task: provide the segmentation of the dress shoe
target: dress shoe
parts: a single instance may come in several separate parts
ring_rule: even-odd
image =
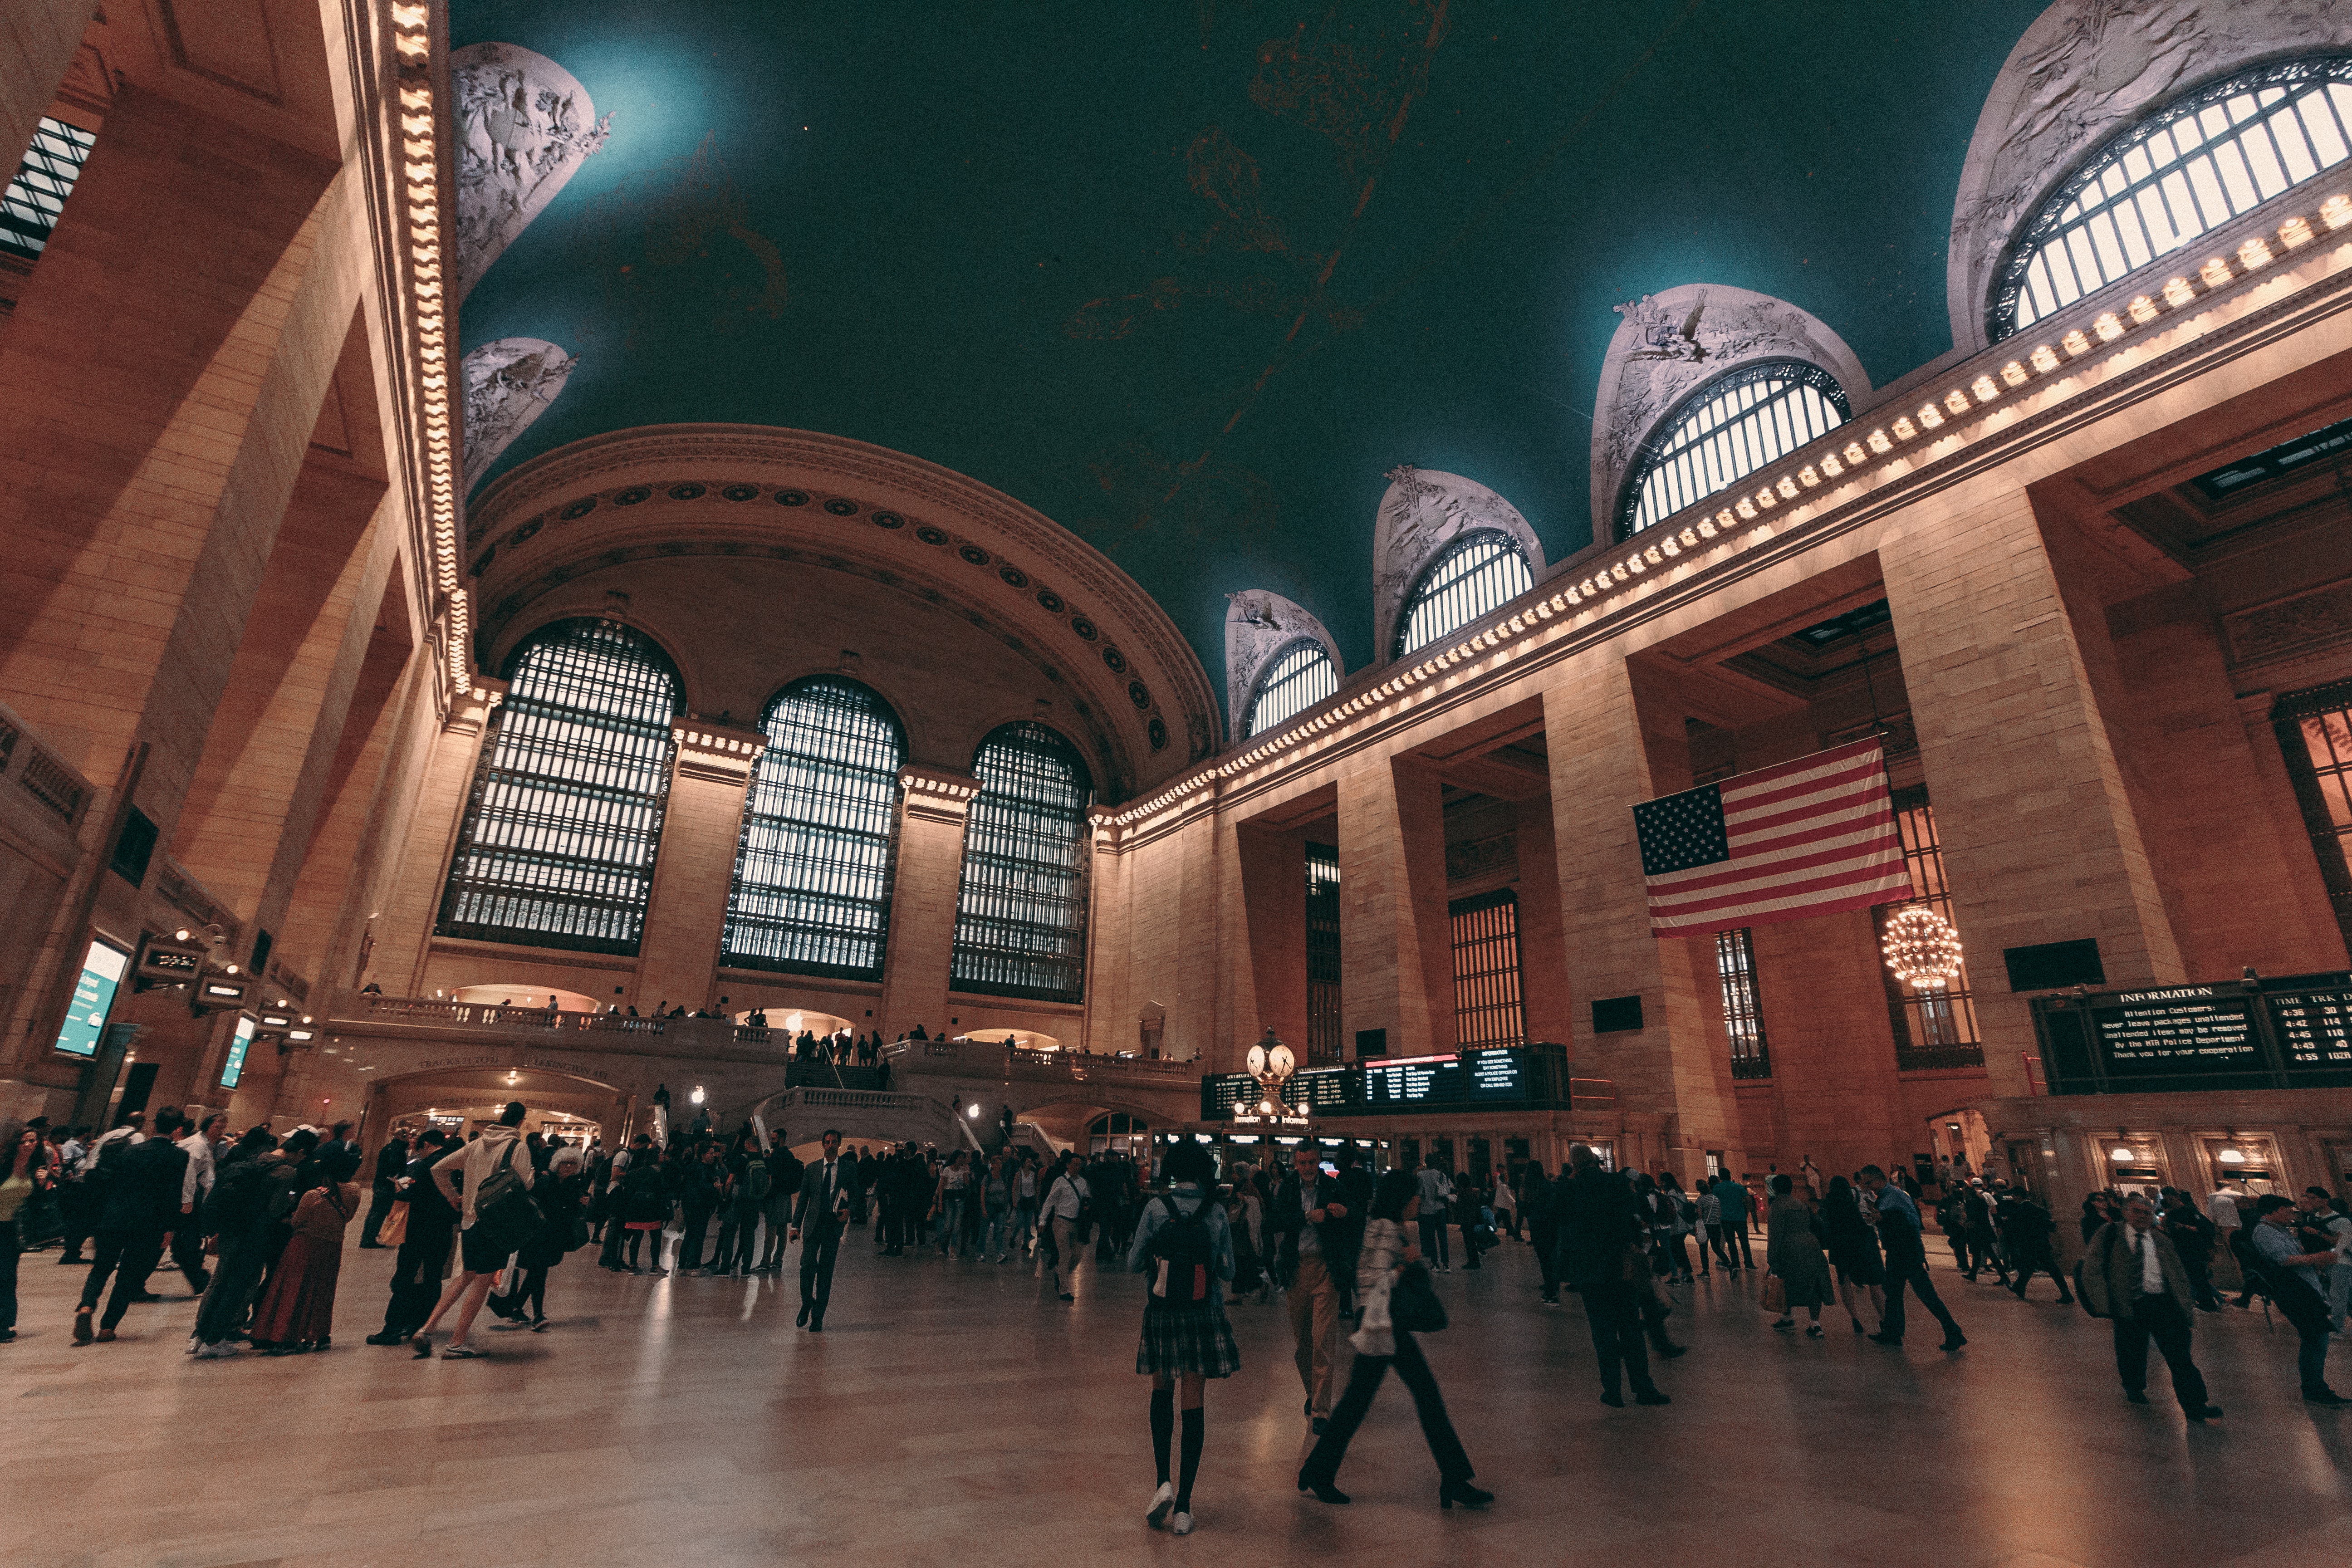
[[[96,1332],[95,1339],[97,1342],[113,1342],[117,1337],[116,1331],[110,1328],[100,1328]]]
[[[1689,1347],[1685,1345],[1670,1343],[1656,1348],[1655,1353],[1663,1359],[1672,1360],[1686,1353]]]
[[[1635,1404],[1645,1406],[1662,1406],[1671,1403],[1670,1396],[1654,1388],[1636,1393]]]
[[[2200,1423],[2221,1417],[2223,1413],[2221,1407],[2210,1404],[2187,1410],[2183,1413],[2189,1421]]]
[[[2148,1396],[2142,1391],[2127,1390],[2125,1394],[2126,1401],[2138,1405],[2146,1405],[2149,1404]]]
[[[1945,1339],[1937,1347],[1940,1351],[1948,1352],[1956,1352],[1969,1343],[1964,1335],[1955,1331]]]
[[[405,1336],[394,1333],[379,1332],[365,1337],[365,1342],[371,1345],[388,1346],[405,1342]]]
[[[1351,1500],[1348,1495],[1340,1491],[1328,1480],[1310,1478],[1306,1471],[1301,1470],[1297,1483],[1297,1489],[1303,1493],[1310,1493],[1318,1500],[1330,1505],[1346,1505]]]
[[[90,1309],[85,1308],[78,1310],[75,1317],[73,1328],[73,1342],[79,1345],[87,1345],[93,1341],[93,1314]]]
[[[1894,1348],[1899,1348],[1903,1342],[1901,1338],[1890,1336],[1883,1331],[1867,1336],[1871,1342]]]
[[[804,1301],[800,1308],[795,1320],[795,1327],[806,1327],[811,1315],[811,1309],[810,1304]]]
[[[2336,1407],[2352,1404],[2349,1400],[2329,1389],[2322,1388],[2317,1390],[2305,1392],[2302,1396],[2305,1402],[2328,1407]]]
[[[1615,1392],[1605,1392],[1601,1397],[1601,1403],[1613,1408],[1625,1408],[1625,1401],[1622,1394]]]
[[[1493,1503],[1495,1493],[1475,1487],[1467,1479],[1442,1481],[1439,1494],[1441,1510],[1449,1510],[1458,1503],[1468,1509],[1482,1510]]]

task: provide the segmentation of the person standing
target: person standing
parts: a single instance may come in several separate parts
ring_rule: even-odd
[[[2000,1250],[1992,1204],[1980,1181],[1971,1183],[1961,1197],[1966,1244],[1964,1276],[1973,1282],[1979,1273],[1990,1268],[2005,1289],[2010,1285],[2008,1266]]]
[[[722,1205],[727,1172],[716,1145],[702,1147],[686,1168],[679,1200],[683,1214],[684,1229],[677,1254],[677,1269],[681,1276],[701,1268],[703,1241],[712,1216]]]
[[[195,1131],[178,1143],[188,1158],[182,1187],[179,1215],[172,1231],[172,1260],[189,1284],[192,1298],[201,1298],[209,1285],[210,1274],[204,1262],[205,1231],[201,1215],[215,1181],[215,1145],[223,1134],[227,1117],[222,1112],[208,1113]]]
[[[350,1180],[361,1160],[356,1147],[341,1144],[328,1164],[328,1182],[303,1194],[292,1216],[292,1236],[269,1282],[256,1305],[252,1338],[253,1347],[269,1353],[292,1353],[330,1348],[334,1300],[338,1284],[345,1229],[361,1206],[358,1185]]]
[[[376,1154],[373,1172],[371,1203],[363,1223],[360,1248],[375,1250],[383,1246],[379,1238],[381,1228],[397,1195],[399,1180],[405,1173],[411,1153],[404,1128],[396,1130]]]
[[[1048,1228],[1054,1253],[1052,1270],[1054,1288],[1063,1301],[1074,1301],[1073,1285],[1079,1262],[1079,1220],[1087,1205],[1089,1193],[1087,1182],[1079,1173],[1076,1152],[1065,1152],[1056,1162],[1056,1173],[1049,1185],[1040,1221]]]
[[[1726,1249],[1721,1214],[1721,1201],[1711,1183],[1702,1182],[1697,1184],[1697,1211],[1702,1240],[1699,1247],[1701,1275],[1710,1275],[1709,1255],[1723,1264],[1727,1272],[1731,1270],[1731,1261]]]
[[[807,1165],[792,1222],[791,1237],[802,1243],[801,1282],[802,1302],[795,1324],[821,1333],[838,1247],[851,1204],[850,1175],[838,1160],[841,1136],[837,1130],[827,1129],[822,1135],[823,1158]]]
[[[1208,1151],[1190,1140],[1171,1149],[1163,1169],[1170,1189],[1146,1205],[1136,1226],[1127,1258],[1129,1272],[1152,1272],[1139,1335],[1136,1371],[1153,1380],[1149,1414],[1159,1483],[1145,1519],[1153,1529],[1166,1521],[1178,1536],[1193,1530],[1192,1495],[1204,1441],[1204,1381],[1230,1376],[1242,1362],[1223,1308],[1223,1289],[1235,1269],[1230,1227],[1221,1205],[1209,1201],[1216,1173]],[[1182,1430],[1177,1481],[1170,1483],[1171,1447],[1181,1406]]]
[[[2331,1407],[2352,1403],[2332,1390],[2325,1379],[2325,1365],[2330,1336],[2320,1268],[2332,1266],[2336,1258],[2333,1250],[2308,1248],[2298,1237],[2294,1225],[2298,1214],[2292,1199],[2274,1192],[2259,1197],[2253,1205],[2257,1222],[2248,1229],[2246,1245],[2271,1298],[2299,1335],[2298,1369],[2303,1398],[2308,1403]]]
[[[179,1201],[189,1158],[172,1139],[183,1121],[176,1108],[165,1107],[154,1118],[155,1136],[121,1149],[102,1168],[101,1208],[94,1238],[94,1259],[85,1280],[74,1322],[74,1343],[92,1343],[92,1316],[111,1273],[114,1284],[94,1337],[98,1342],[112,1342],[129,1304],[145,1295],[149,1275],[161,1260],[165,1236],[183,1218]]]
[[[964,1237],[967,1217],[966,1207],[971,1188],[971,1176],[964,1150],[952,1152],[941,1172],[932,1194],[929,1212],[938,1222],[939,1248],[942,1257],[952,1256],[960,1244],[963,1256],[969,1260],[971,1250]]]
[[[1450,1272],[1446,1229],[1453,1194],[1453,1184],[1433,1151],[1417,1174],[1418,1220],[1422,1255],[1433,1260],[1430,1265],[1438,1274]]]
[[[37,1189],[45,1161],[44,1143],[38,1128],[10,1124],[0,1128],[0,1344],[16,1340],[18,1259],[21,1250],[19,1230],[20,1219]]]
[[[1727,1269],[1734,1271],[1755,1268],[1748,1237],[1748,1220],[1753,1203],[1748,1187],[1726,1171],[1714,1184],[1713,1190],[1718,1201],[1719,1223],[1724,1236],[1724,1257]]]
[[[1387,1372],[1392,1366],[1413,1397],[1423,1432],[1439,1472],[1441,1510],[1457,1504],[1481,1510],[1494,1501],[1493,1492],[1471,1485],[1475,1471],[1444,1406],[1442,1393],[1411,1332],[1394,1323],[1390,1309],[1391,1294],[1402,1265],[1419,1260],[1407,1226],[1417,1217],[1418,1184],[1413,1173],[1394,1170],[1380,1177],[1357,1256],[1355,1281],[1362,1322],[1349,1341],[1355,1352],[1347,1389],[1298,1474],[1297,1488],[1328,1504],[1345,1505],[1351,1500],[1335,1485],[1339,1468]]]
[[[1938,1349],[1952,1352],[1966,1344],[1966,1338],[1939,1297],[1927,1272],[1920,1215],[1916,1203],[1904,1189],[1891,1183],[1879,1166],[1865,1164],[1861,1173],[1864,1186],[1875,1203],[1879,1215],[1878,1233],[1885,1256],[1887,1305],[1880,1331],[1869,1336],[1874,1342],[1899,1348],[1906,1325],[1904,1293],[1907,1286],[1942,1325],[1946,1335]]]
[[[234,1341],[268,1264],[277,1221],[273,1211],[282,1203],[289,1213],[294,1202],[294,1181],[299,1152],[289,1153],[263,1125],[247,1131],[217,1172],[214,1195],[206,1206],[203,1224],[218,1240],[218,1259],[198,1313],[192,1340],[193,1352],[200,1359],[221,1359],[240,1353]]]
[[[2297,1202],[2298,1222],[2307,1241],[2315,1247],[2324,1245],[2335,1254],[2335,1263],[2321,1270],[2332,1332],[2341,1332],[2347,1321],[2347,1304],[2352,1304],[2352,1218],[2341,1211],[2325,1187],[2308,1185]]]
[[[482,1354],[465,1342],[475,1318],[511,1254],[489,1228],[479,1225],[478,1199],[493,1173],[507,1173],[528,1191],[538,1174],[522,1149],[520,1129],[528,1110],[517,1100],[504,1107],[499,1122],[459,1149],[444,1155],[431,1167],[431,1176],[459,1216],[460,1271],[450,1280],[430,1315],[409,1341],[417,1359],[431,1355],[429,1336],[446,1313],[456,1308],[457,1319],[442,1354],[444,1359],[477,1359]]]
[[[1529,1161],[1526,1173],[1526,1190],[1521,1205],[1527,1226],[1528,1240],[1537,1256],[1540,1282],[1540,1298],[1546,1305],[1559,1306],[1558,1228],[1554,1207],[1553,1186],[1539,1162]]]
[[[2175,1395],[2189,1421],[2201,1423],[2223,1414],[2209,1398],[2207,1386],[2191,1356],[2193,1300],[2190,1275],[2170,1238],[2156,1226],[2154,1206],[2146,1195],[2135,1193],[2124,1199],[2121,1218],[2106,1225],[2091,1238],[2082,1274],[2083,1293],[2092,1316],[2111,1319],[2116,1362],[2128,1402],[2147,1405],[2147,1346],[2153,1338],[2169,1368]]]
[[[1792,1179],[1785,1173],[1771,1177],[1772,1197],[1765,1215],[1768,1234],[1767,1269],[1782,1281],[1784,1302],[1781,1315],[1771,1326],[1777,1330],[1793,1329],[1795,1310],[1807,1309],[1811,1320],[1805,1331],[1808,1337],[1821,1339],[1820,1312],[1830,1298],[1831,1281],[1829,1265],[1823,1252],[1821,1223],[1808,1201],[1794,1193]]]
[[[1866,1299],[1874,1309],[1874,1322],[1883,1328],[1885,1272],[1875,1231],[1864,1217],[1855,1190],[1843,1175],[1832,1177],[1821,1213],[1825,1247],[1835,1271],[1839,1298],[1849,1313],[1854,1333],[1866,1332],[1857,1309],[1858,1299]]]
[[[1621,1377],[1632,1384],[1638,1405],[1664,1405],[1671,1400],[1651,1382],[1637,1289],[1647,1291],[1649,1277],[1645,1230],[1624,1182],[1601,1167],[1597,1155],[1587,1144],[1570,1145],[1570,1170],[1556,1183],[1552,1206],[1559,1228],[1560,1274],[1582,1297],[1603,1387],[1602,1404],[1623,1408]]]
[[[1275,1241],[1274,1280],[1285,1290],[1295,1346],[1295,1358],[1306,1396],[1305,1415],[1316,1434],[1323,1433],[1332,1410],[1332,1384],[1341,1300],[1339,1268],[1344,1249],[1339,1244],[1349,1211],[1340,1199],[1337,1179],[1321,1172],[1317,1148],[1303,1142],[1291,1151],[1292,1163],[1276,1189],[1268,1226]]]
[[[2200,1212],[2187,1192],[2177,1188],[2166,1190],[2158,1223],[2188,1270],[2194,1310],[2201,1311],[2221,1311],[2221,1302],[2212,1285],[2211,1261],[2218,1233],[2210,1219]]]
[[[406,1202],[404,1228],[396,1254],[383,1330],[366,1339],[373,1345],[404,1344],[430,1316],[442,1290],[459,1215],[431,1175],[432,1167],[455,1140],[438,1128],[428,1127],[416,1136],[410,1163],[395,1181],[396,1199]]]
[[[803,1175],[803,1163],[789,1151],[780,1129],[765,1159],[770,1171],[770,1192],[766,1211],[767,1237],[757,1272],[774,1273],[781,1268],[784,1236]],[[872,1178],[874,1163],[869,1159],[860,1162],[857,1181],[860,1184]]]

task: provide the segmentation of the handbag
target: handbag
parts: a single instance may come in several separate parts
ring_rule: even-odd
[[[1389,1305],[1393,1328],[1419,1334],[1440,1331],[1449,1325],[1444,1307],[1433,1289],[1428,1267],[1417,1262],[1402,1266],[1391,1286]]]
[[[514,1253],[531,1239],[544,1225],[544,1216],[529,1191],[510,1167],[518,1140],[509,1140],[499,1161],[475,1194],[475,1229],[497,1253]]]
[[[1785,1314],[1788,1310],[1788,1293],[1785,1280],[1778,1274],[1767,1276],[1760,1293],[1761,1310],[1777,1314]]]
[[[409,1218],[410,1207],[408,1200],[403,1198],[391,1205],[383,1223],[379,1228],[377,1239],[381,1246],[396,1247],[404,1241]]]

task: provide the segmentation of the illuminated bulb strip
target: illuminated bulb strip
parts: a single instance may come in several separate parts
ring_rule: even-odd
[[[455,419],[450,395],[449,323],[446,321],[436,130],[440,118],[422,68],[431,58],[430,11],[427,4],[395,0],[391,8],[394,47],[404,67],[397,116],[401,139],[398,156],[408,228],[410,279],[425,442],[425,474],[435,585],[449,601],[446,659],[454,690],[471,691],[469,608],[460,584]]]
[[[1537,628],[1538,624],[1572,610],[1593,614],[1647,573],[1728,533],[1821,483],[1866,469],[1905,443],[1982,409],[2064,368],[2059,350],[2080,358],[2198,302],[2202,294],[2234,283],[2276,259],[2270,243],[2258,237],[2239,247],[2237,270],[2219,256],[2203,264],[2195,281],[2177,276],[2162,286],[2162,305],[2146,293],[2050,342],[2038,342],[2031,350],[1881,427],[1813,455],[1790,453],[1788,468],[1757,490],[1671,533],[1651,529],[1628,544],[1629,552],[1508,621],[1426,659],[1326,712],[1272,735],[1250,752],[1166,788],[1108,819],[1122,826],[1147,818],[1213,780],[1231,777],[1307,741],[1327,729],[1405,695],[1411,687]],[[2352,194],[2327,196],[2314,213],[2287,218],[2277,229],[2278,243],[2290,252],[2308,244],[2321,227],[2331,233],[2352,227]],[[1726,541],[1732,550],[1770,537],[1770,529],[1759,529],[1748,538]]]

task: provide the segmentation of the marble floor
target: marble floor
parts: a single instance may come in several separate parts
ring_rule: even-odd
[[[1281,1305],[1233,1308],[1244,1371],[1212,1389],[1194,1536],[1180,1540],[1142,1524],[1152,1479],[1143,1382],[1132,1374],[1140,1280],[1088,1271],[1066,1306],[1020,1267],[882,1257],[853,1232],[822,1338],[795,1332],[796,1282],[614,1277],[579,1253],[552,1277],[550,1332],[477,1331],[487,1360],[422,1362],[360,1341],[379,1325],[391,1253],[348,1253],[335,1348],[315,1355],[195,1363],[180,1352],[194,1311],[177,1276],[156,1276],[168,1300],[133,1310],[119,1342],[77,1349],[68,1329],[79,1271],[25,1258],[19,1342],[0,1348],[0,1488],[11,1568],[402,1563],[954,1564],[1703,1563],[2121,1568],[2175,1563],[2339,1567],[2352,1557],[2352,1417],[2297,1401],[2291,1331],[2253,1312],[2200,1317],[2197,1352],[2227,1419],[2193,1429],[2169,1403],[2159,1364],[2148,1408],[2121,1401],[2105,1327],[2042,1298],[2028,1305],[1936,1268],[1971,1344],[1947,1359],[1925,1328],[1899,1352],[1864,1342],[1832,1308],[1823,1342],[1774,1333],[1753,1303],[1759,1275],[1718,1276],[1685,1290],[1672,1330],[1694,1350],[1660,1372],[1671,1408],[1603,1408],[1580,1308],[1540,1306],[1527,1248],[1507,1243],[1485,1269],[1441,1278],[1454,1327],[1423,1342],[1495,1509],[1442,1513],[1408,1396],[1389,1384],[1340,1477],[1354,1505],[1328,1509],[1292,1490],[1306,1434]]]

